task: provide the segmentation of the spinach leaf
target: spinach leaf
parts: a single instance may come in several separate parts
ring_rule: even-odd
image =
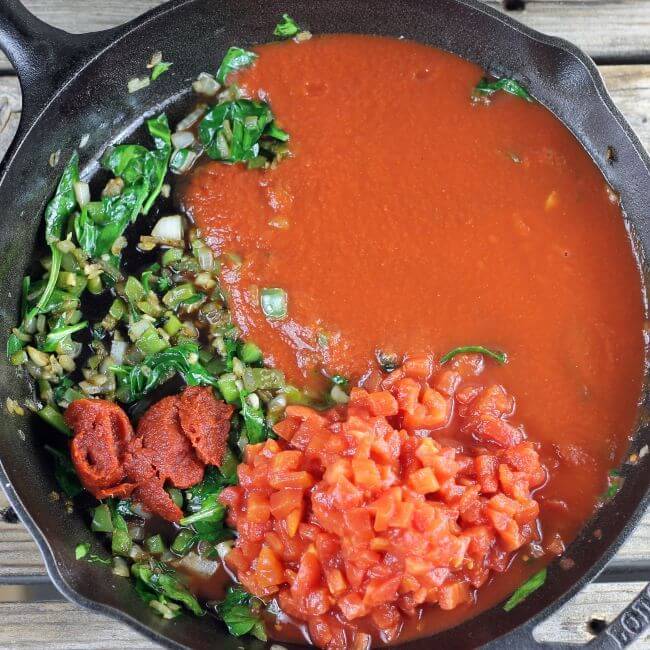
[[[445,364],[455,356],[460,354],[479,353],[489,357],[495,360],[501,364],[507,363],[507,357],[506,353],[499,351],[491,350],[483,346],[461,346],[451,350],[441,357],[440,362],[441,364]]]
[[[155,65],[152,70],[151,75],[151,81],[154,81],[168,70],[174,64],[171,62],[160,62]]]
[[[8,336],[6,347],[6,353],[7,357],[11,358],[13,354],[23,349],[24,343],[13,333]]]
[[[256,53],[245,50],[239,47],[230,47],[223,59],[216,74],[216,79],[220,85],[225,85],[226,79],[230,73],[246,68],[253,64],[258,57]]]
[[[84,558],[89,553],[90,549],[90,543],[79,543],[75,548],[75,559],[80,560]]]
[[[282,17],[282,21],[276,25],[273,34],[276,36],[283,38],[291,38],[300,32],[301,28],[297,24],[294,19],[285,13]]]
[[[235,636],[242,636],[249,633],[260,640],[265,642],[267,638],[263,621],[261,617],[262,602],[249,594],[239,587],[229,587],[225,599],[217,607],[217,613],[227,626],[229,632]]]
[[[481,95],[490,96],[500,90],[519,97],[529,102],[534,102],[528,91],[515,80],[508,78],[502,78],[491,82],[484,78],[479,81],[479,82],[475,88],[474,92]]]
[[[107,151],[102,160],[102,165],[124,181],[125,187],[120,195],[103,197],[101,201],[88,203],[74,222],[75,234],[81,248],[92,257],[96,258],[109,253],[117,238],[121,236],[129,224],[135,222],[140,213],[147,214],[161,191],[171,154],[171,134],[166,115],[162,114],[156,118],[147,120],[147,128],[154,141],[154,149],[150,150],[143,146],[131,144],[119,145]]]
[[[44,345],[41,349],[45,352],[55,352],[59,343],[73,334],[87,327],[89,322],[85,321],[74,325],[56,328],[47,333]]]
[[[86,204],[74,222],[75,235],[81,248],[92,257],[96,258],[110,252],[114,243],[123,233],[128,225],[137,218],[146,197],[146,191],[143,183],[132,187],[126,188],[121,195],[112,197],[103,197],[100,202],[93,202]]]
[[[506,612],[510,611],[524,600],[530,595],[544,584],[547,576],[547,569],[544,568],[533,576],[519,587],[512,595],[505,604],[503,608]]]
[[[55,448],[45,445],[46,451],[53,457],[55,465],[54,474],[57,481],[62,490],[68,497],[73,498],[80,494],[83,490],[69,455]]]
[[[179,522],[183,526],[191,526],[200,536],[220,532],[223,528],[223,523],[227,509],[219,501],[219,497],[223,488],[227,483],[216,467],[208,467],[203,481],[186,491],[186,509],[187,515]]]
[[[110,367],[116,376],[120,388],[125,393],[122,401],[131,402],[141,398],[175,373],[180,373],[187,385],[193,386],[200,385],[217,386],[217,379],[208,372],[201,364],[198,357],[199,347],[193,343],[183,343],[145,357],[142,363],[134,366],[122,365]]]
[[[183,583],[178,578],[174,573],[167,572],[163,572],[158,568],[153,568],[140,563],[134,563],[131,568],[131,572],[136,579],[136,588],[139,582],[138,592],[142,595],[152,592],[158,594],[183,605],[190,611],[197,616],[202,616],[205,612],[194,595],[190,593]],[[144,598],[148,601],[148,596]]]
[[[46,207],[44,216],[45,222],[45,231],[46,243],[50,246],[52,257],[48,281],[37,303],[26,316],[26,320],[30,320],[41,312],[48,302],[55,288],[61,266],[62,254],[56,245],[58,241],[62,239],[67,220],[77,207],[74,185],[79,181],[79,158],[76,151],[71,157],[61,177],[55,194]]]
[[[221,103],[212,107],[199,124],[199,138],[209,156],[213,159],[231,163],[252,160],[260,154],[260,146],[270,141],[286,142],[290,136],[275,124],[273,115],[268,104],[259,100],[240,99]]]
[[[244,422],[244,427],[249,444],[256,444],[265,441],[269,436],[269,432],[263,412],[261,408],[254,408],[247,399],[248,392],[244,390],[240,391],[241,408],[240,413]]]

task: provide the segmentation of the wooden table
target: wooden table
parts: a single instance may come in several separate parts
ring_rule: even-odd
[[[569,39],[581,47],[596,60],[611,93],[646,147],[650,145],[650,0],[505,0],[489,3],[513,14],[525,23],[542,31]],[[26,530],[9,517],[0,522],[0,648],[117,649],[127,647],[134,649],[159,647],[125,626],[64,601],[49,584],[39,552]],[[535,636],[541,641],[584,643],[590,639],[598,625],[615,617],[650,578],[650,517],[650,512],[596,583],[590,585],[536,630]],[[159,4],[161,0],[24,0],[24,4],[45,21],[71,32],[81,32],[107,28],[130,19]],[[21,103],[19,85],[6,58],[0,54],[0,104],[9,101],[11,116],[0,133],[0,157],[11,141],[20,117]],[[650,648],[650,633],[635,644],[635,648]],[[0,494],[0,508],[6,506]]]

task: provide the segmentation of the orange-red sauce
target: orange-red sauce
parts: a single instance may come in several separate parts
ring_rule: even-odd
[[[268,363],[280,368],[297,384],[311,383],[323,370],[360,380],[372,366],[375,350],[442,353],[460,344],[484,344],[508,351],[508,366],[490,366],[482,378],[503,384],[517,399],[517,414],[550,470],[549,482],[539,495],[545,540],[557,533],[568,543],[591,513],[606,484],[607,470],[619,462],[635,419],[643,369],[643,302],[639,267],[617,203],[611,200],[601,174],[570,132],[543,107],[499,92],[488,105],[471,103],[471,91],[483,73],[479,68],[452,55],[411,42],[375,37],[339,35],[261,46],[257,63],[236,80],[249,96],[263,95],[270,103],[280,125],[290,132],[292,156],[270,171],[247,170],[241,165],[205,164],[192,175],[181,201],[217,252],[241,255],[241,267],[225,261],[222,274],[233,316],[243,335],[263,348]],[[511,571],[480,592],[479,609],[500,600],[537,567],[517,562]],[[259,307],[259,288],[283,287],[289,295],[288,319],[268,322]],[[478,610],[462,609],[430,615],[425,628],[446,627]]]

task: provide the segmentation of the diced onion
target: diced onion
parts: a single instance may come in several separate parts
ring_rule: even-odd
[[[170,167],[171,171],[178,174],[182,174],[190,170],[198,156],[193,150],[188,148],[175,151],[172,155],[170,162]]]
[[[80,181],[73,183],[73,186],[75,197],[79,206],[83,208],[86,204],[90,202],[90,189],[88,183]]]
[[[200,268],[205,271],[213,270],[214,266],[214,259],[211,250],[206,246],[201,246],[197,254],[197,258],[199,263]]]
[[[163,240],[173,240],[178,241],[183,240],[183,223],[181,215],[172,215],[160,218],[151,232],[151,236]]]
[[[132,341],[136,341],[140,339],[147,330],[151,328],[151,322],[144,318],[143,318],[138,321],[133,322],[129,327],[129,336]]]
[[[234,545],[233,541],[228,540],[221,542],[216,545],[216,550],[221,560],[225,560],[226,556],[230,553]]]
[[[333,401],[338,404],[345,404],[349,401],[349,397],[342,388],[338,385],[334,385],[330,391],[330,395]]]
[[[171,140],[174,148],[179,149],[185,148],[190,146],[195,141],[194,135],[191,131],[183,130],[179,130],[171,135]]]
[[[113,340],[111,346],[110,355],[114,361],[116,365],[122,365],[124,360],[124,356],[129,346],[126,341],[121,341]]]
[[[143,77],[141,78],[133,78],[128,82],[127,87],[129,93],[133,93],[145,88],[150,85],[150,77]]]
[[[189,553],[176,562],[176,566],[181,567],[183,571],[194,575],[207,577],[211,576],[215,573],[219,566],[218,562],[204,558],[194,552],[189,552]]]
[[[134,543],[129,551],[128,555],[132,560],[137,561],[144,559],[146,555],[143,549],[139,545]]]
[[[115,575],[126,578],[130,577],[130,572],[129,567],[127,563],[124,558],[117,556],[113,556],[113,567],[112,571]]]
[[[208,96],[215,96],[221,87],[214,77],[206,72],[201,72],[198,76],[196,81],[191,86],[196,93]]]
[[[205,107],[199,107],[190,113],[177,123],[176,130],[179,131],[184,131],[188,129],[192,126],[202,117],[205,112]]]
[[[280,288],[263,288],[260,292],[260,303],[263,313],[268,319],[275,320],[279,320],[285,318],[288,312],[287,308],[288,298],[286,291]]]

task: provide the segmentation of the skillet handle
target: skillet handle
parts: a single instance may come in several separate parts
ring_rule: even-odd
[[[23,97],[23,107],[21,119],[21,129],[25,130],[30,126],[50,100],[63,85],[74,76],[76,71],[114,37],[115,30],[109,30],[92,34],[71,34],[47,24],[29,12],[19,0],[0,0],[0,48],[7,56],[13,65],[19,78]]]
[[[643,588],[632,603],[627,606],[612,623],[605,628],[602,632],[584,647],[595,650],[619,650],[627,647],[645,631],[650,625],[650,583]]]

